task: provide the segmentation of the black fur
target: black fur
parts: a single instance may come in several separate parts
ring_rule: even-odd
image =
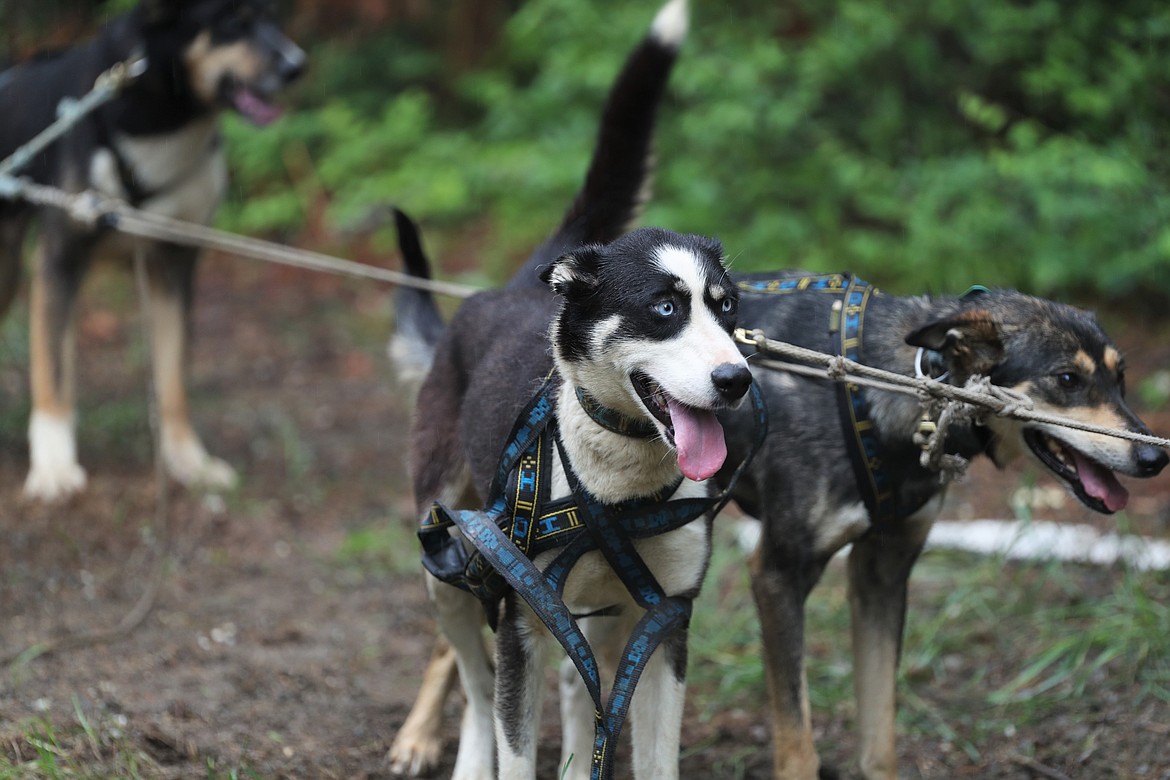
[[[571,253],[574,282],[552,286],[566,300],[557,348],[568,361],[582,360],[595,345],[589,343],[591,328],[585,326],[619,316],[620,324],[610,339],[632,338],[662,341],[675,337],[688,322],[692,306],[706,305],[729,333],[733,326],[738,292],[722,268],[723,249],[716,239],[698,235],[677,236],[658,228],[645,228],[618,239],[607,246],[588,246]],[[653,257],[661,246],[676,246],[701,259],[705,276],[724,291],[718,302],[708,294],[696,304],[675,276],[644,259]],[[635,262],[639,268],[638,274],[629,273]],[[730,308],[724,310],[723,301],[730,301]],[[595,294],[601,289],[606,290],[604,295]],[[660,307],[669,307],[669,315]]]

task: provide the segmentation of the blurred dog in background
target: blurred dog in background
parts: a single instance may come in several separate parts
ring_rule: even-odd
[[[0,104],[10,108],[0,118],[0,158],[6,157],[54,121],[60,100],[87,94],[98,76],[115,64],[144,56],[145,71],[113,100],[92,113],[19,173],[41,183],[76,192],[90,188],[155,213],[206,225],[226,190],[227,175],[219,127],[220,113],[231,109],[260,127],[274,121],[282,112],[272,101],[278,92],[303,72],[306,54],[280,31],[269,0],[142,0],[134,10],[110,22],[95,39],[62,51],[39,55],[0,74]],[[0,316],[8,309],[18,289],[25,235],[34,216],[39,221],[30,296],[30,333],[32,412],[29,428],[30,470],[23,491],[27,498],[48,501],[61,500],[81,490],[87,481],[76,447],[73,309],[85,273],[96,257],[144,251],[148,259],[155,382],[159,399],[163,457],[170,474],[183,484],[214,489],[230,487],[237,479],[229,464],[209,454],[190,423],[185,385],[185,368],[197,249],[158,241],[133,241],[109,230],[78,225],[59,209],[36,209],[20,202],[0,201]]]

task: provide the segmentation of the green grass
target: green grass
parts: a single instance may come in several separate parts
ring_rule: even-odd
[[[0,751],[0,780],[108,780],[115,777],[121,780],[135,780],[158,777],[167,773],[149,753],[138,747],[134,738],[124,732],[125,720],[116,714],[107,712],[87,712],[75,696],[72,703],[73,717],[69,723],[55,723],[46,718],[39,718],[20,725],[20,737],[6,736]],[[216,758],[208,756],[203,759],[204,776],[209,780],[259,780],[260,776],[252,768],[226,766]]]
[[[368,570],[386,571],[401,574],[421,572],[419,544],[413,530],[396,518],[349,531],[336,552],[337,561],[344,566]]]
[[[1170,703],[1170,653],[1164,640],[1170,624],[1170,574],[1100,569],[1056,563],[1007,563],[1002,558],[934,551],[925,554],[914,572],[899,683],[899,732],[951,742],[977,760],[979,743],[990,733],[1042,723],[1071,699],[1119,695],[1136,705],[1151,698]],[[734,547],[728,525],[719,527],[712,567],[692,621],[689,690],[701,718],[708,719],[737,702],[763,703],[766,687],[760,659],[760,643],[744,555]],[[806,642],[809,692],[815,718],[854,718],[845,569],[834,563],[806,604]]]
[[[44,780],[124,778],[131,780],[159,775],[159,767],[152,757],[133,745],[122,732],[117,717],[105,713],[101,716],[87,715],[76,698],[73,703],[74,721],[67,725],[55,725],[45,718],[22,724],[22,738],[10,741],[0,753],[0,780]],[[14,747],[20,747],[20,756],[14,755]]]

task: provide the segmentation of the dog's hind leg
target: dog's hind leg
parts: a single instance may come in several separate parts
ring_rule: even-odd
[[[925,542],[937,504],[931,504],[921,514],[906,520],[896,529],[871,532],[854,542],[848,560],[848,591],[852,622],[853,676],[858,713],[860,771],[865,780],[897,780],[895,732],[895,683],[907,602],[907,584],[911,569]]]
[[[548,641],[544,628],[532,629],[538,622],[514,592],[505,598],[505,613],[500,623],[497,636],[497,666],[495,692],[495,717],[499,777],[511,780],[534,780],[536,776],[536,752],[543,694],[543,680]]]
[[[391,772],[396,775],[422,776],[432,771],[438,765],[442,744],[440,733],[444,703],[458,679],[455,650],[441,634],[436,643],[424,674],[421,688],[409,714],[394,739],[387,757]]]
[[[150,290],[150,324],[154,382],[159,406],[163,460],[170,474],[183,485],[215,490],[230,488],[236,483],[236,474],[230,465],[208,453],[190,422],[186,389],[187,360],[194,277],[197,249],[153,242],[144,249],[149,255],[147,267]]]
[[[32,393],[32,412],[29,425],[30,470],[24,486],[24,497],[35,500],[54,501],[66,498],[83,489],[87,475],[78,462],[75,431],[75,338],[73,330],[73,309],[83,274],[89,264],[94,238],[69,230],[63,215],[53,216],[51,212],[44,221],[36,253],[30,296],[30,374]]]
[[[467,592],[443,583],[427,574],[427,586],[434,604],[441,629],[455,651],[459,675],[467,700],[460,731],[458,750],[452,780],[490,780],[493,776],[494,757],[493,692],[495,677],[483,637],[484,618],[481,603]]]

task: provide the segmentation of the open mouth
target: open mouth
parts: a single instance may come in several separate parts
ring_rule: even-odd
[[[227,101],[236,111],[257,126],[263,127],[272,123],[282,115],[283,110],[258,91],[236,81],[226,86],[225,90]]]
[[[635,372],[630,377],[633,387],[649,413],[664,427],[667,439],[677,450],[680,469],[685,476],[696,481],[707,479],[713,476],[723,464],[727,453],[723,429],[713,410],[689,406],[671,396],[659,384],[643,373]]]
[[[1128,492],[1117,479],[1112,470],[1090,459],[1070,446],[1038,430],[1030,428],[1024,431],[1024,439],[1035,455],[1050,471],[1069,485],[1079,500],[1089,508],[1102,513],[1111,514],[1124,508],[1128,500]]]

